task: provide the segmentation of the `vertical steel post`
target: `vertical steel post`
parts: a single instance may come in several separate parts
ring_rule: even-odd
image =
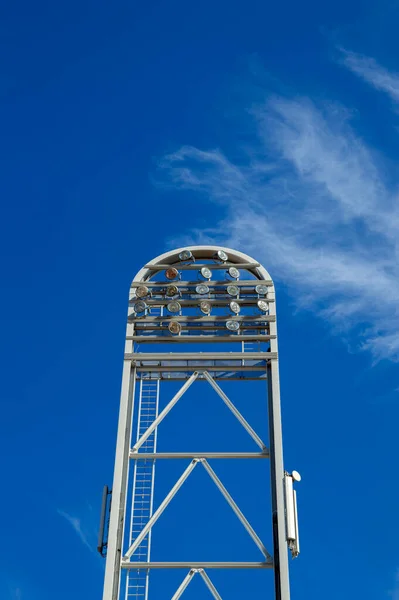
[[[270,457],[271,491],[274,558],[275,600],[290,600],[289,573],[285,525],[284,471],[283,462],[282,428],[281,417],[279,370],[277,357],[267,362],[268,410]],[[277,353],[278,348],[277,339],[277,327],[275,321],[270,323],[270,332],[275,338],[270,341],[270,350]],[[275,301],[270,306],[270,314],[276,314]]]
[[[106,565],[103,595],[103,600],[119,600],[121,564],[126,508],[127,487],[129,468],[129,455],[131,442],[134,399],[136,378],[136,371],[130,360],[124,360],[117,439],[112,496]],[[132,352],[132,342],[126,340],[125,351]],[[129,335],[133,331],[130,323],[127,328]]]

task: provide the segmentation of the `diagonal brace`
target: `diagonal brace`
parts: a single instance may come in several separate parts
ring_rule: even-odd
[[[142,445],[170,411],[187,390],[194,382],[198,378],[199,372],[194,372],[191,376],[180,389],[164,409],[153,422],[148,428],[145,432],[132,448],[132,452],[137,452]]]
[[[204,370],[203,375],[205,378],[215,390],[220,397],[248,433],[259,447],[264,451],[268,452],[268,448],[261,439],[252,428],[240,412],[235,406],[216,382],[208,372]]]
[[[189,465],[178,480],[149,520],[133,543],[125,554],[124,559],[130,558],[146,536],[151,529],[153,525],[158,519],[190,474],[198,464],[198,459],[194,459]]]
[[[207,461],[203,458],[201,462],[205,469],[220,491],[246,530],[254,542],[267,559],[272,562],[272,558],[261,540],[252,527],[231,496]]]
[[[205,570],[201,569],[199,572],[204,581],[211,593],[215,599],[216,600],[222,600],[222,599],[220,595]]]

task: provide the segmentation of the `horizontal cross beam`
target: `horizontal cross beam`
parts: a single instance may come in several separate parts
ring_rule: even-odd
[[[269,458],[269,451],[266,450],[262,452],[174,452],[170,453],[166,452],[156,453],[141,453],[130,451],[130,459],[141,460],[164,459],[193,459],[197,458],[214,459],[260,459]]]
[[[135,570],[150,569],[177,569],[186,568],[190,569],[193,568],[197,569],[201,568],[206,569],[268,569],[273,568],[273,562],[186,562],[138,562],[122,561],[121,566],[122,569],[131,569]]]

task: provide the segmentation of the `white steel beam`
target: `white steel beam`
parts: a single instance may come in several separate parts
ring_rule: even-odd
[[[215,599],[216,600],[222,600],[222,599],[216,588],[204,569],[200,569],[199,572],[204,581],[211,593]]]
[[[168,459],[192,459],[196,458],[215,459],[260,459],[269,458],[269,454],[268,451],[260,452],[227,452],[229,453],[221,452],[178,452],[170,453],[166,452],[152,453],[139,453],[131,451],[130,454],[130,458],[135,460]]]
[[[120,587],[120,570],[125,519],[130,447],[133,409],[136,375],[135,370],[132,366],[130,361],[124,361],[117,439],[112,495],[105,574],[103,593],[103,600],[118,600]]]
[[[197,569],[191,569],[183,580],[181,584],[177,590],[176,591],[171,600],[178,600],[182,595],[185,590],[188,586],[192,579],[198,571]]]
[[[205,562],[191,562],[187,561],[181,562],[168,562],[170,561],[160,562],[156,561],[152,562],[137,562],[123,561],[121,565],[122,569],[131,569],[135,570],[150,569],[179,569],[183,568],[210,569],[273,569],[273,564],[269,562]]]

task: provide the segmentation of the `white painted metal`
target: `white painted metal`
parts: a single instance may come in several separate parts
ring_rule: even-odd
[[[142,530],[144,526],[152,515],[155,474],[155,460],[147,455],[156,453],[157,429],[147,439],[142,448],[142,461],[134,463],[134,465],[129,544],[132,544],[134,539]],[[137,440],[148,428],[149,424],[155,420],[158,414],[159,396],[159,379],[141,379],[137,423]],[[125,600],[147,600],[149,584],[149,571],[139,570],[135,572],[129,572],[126,581]],[[144,538],[135,556],[135,560],[150,561],[151,543],[151,532]]]
[[[188,586],[192,579],[198,571],[197,569],[191,569],[183,580],[181,584],[174,595],[173,596],[171,600],[178,600],[182,595],[185,590]]]
[[[237,505],[232,498],[229,493],[207,461],[203,459],[202,464],[232,509],[251,537],[262,553],[263,553],[267,560],[272,561],[271,556],[262,542]]]
[[[188,380],[175,395],[165,408],[159,415],[145,431],[141,436],[134,446],[132,450],[134,452],[138,451],[143,444],[154,431],[178,401],[184,393],[192,384],[196,380],[198,376],[198,372],[194,372],[192,376]]]
[[[199,573],[215,600],[222,600],[222,599],[216,588],[213,583],[204,569],[191,569],[184,579],[179,587],[173,596],[171,600],[177,600],[181,597],[183,593],[190,583],[196,574]]]
[[[262,451],[268,451],[267,447],[234,405],[220,387],[209,374],[205,371],[203,374],[204,376],[211,385],[222,399],[226,405],[249,434]]]
[[[144,595],[127,596],[127,600],[148,600],[148,574],[150,569],[177,568],[188,568],[189,572],[180,587],[182,594],[195,573],[199,572],[215,598],[221,598],[203,569],[273,569],[275,577],[275,600],[290,600],[286,535],[284,484],[275,296],[273,283],[266,269],[247,255],[231,249],[212,246],[193,246],[188,248],[198,261],[195,265],[178,265],[184,276],[192,268],[197,269],[218,251],[223,249],[230,257],[227,265],[211,265],[211,271],[217,273],[231,265],[247,271],[250,276],[239,282],[245,290],[238,302],[245,307],[254,305],[254,285],[260,282],[268,287],[267,300],[270,314],[248,319],[230,317],[242,323],[244,333],[234,334],[224,333],[215,328],[224,318],[212,317],[207,324],[204,319],[184,317],[182,326],[190,328],[191,334],[165,337],[162,316],[164,301],[148,299],[152,308],[147,327],[143,327],[144,320],[133,315],[133,304],[129,308],[122,387],[108,547],[103,600],[120,600],[120,573],[127,570],[128,582],[134,571],[145,578]],[[264,562],[189,562],[150,561],[151,528],[198,463],[202,464],[266,559]],[[156,453],[156,438],[158,426],[191,384],[204,378],[215,390],[263,452],[241,453],[206,452]],[[257,535],[207,461],[214,458],[266,458],[270,458],[274,555],[273,560]],[[224,377],[251,379],[251,372],[263,369],[267,372],[270,448],[268,449],[215,380]],[[136,442],[131,449],[131,433],[135,380],[153,376],[163,380],[164,375],[176,379],[185,379],[183,386],[161,413],[141,428],[142,400],[140,393],[139,426]],[[152,509],[155,459],[191,458],[191,463],[154,513]],[[141,284],[148,285],[155,295],[166,284],[151,280],[153,275],[178,262],[178,254],[184,249],[180,248],[157,257],[139,271],[132,284],[130,295],[131,304],[135,297],[135,288]],[[134,521],[134,498],[137,494],[140,470],[142,464],[151,466],[149,497],[150,505],[147,522],[143,519],[137,530]],[[132,524],[129,535],[129,545],[122,561],[126,503],[126,489],[130,458],[135,461]],[[182,352],[182,343],[208,342],[242,343],[241,352]],[[157,342],[179,342],[178,352],[139,352],[137,343],[148,345]],[[213,307],[226,306],[227,302],[216,288],[228,284],[220,276],[217,281],[209,281],[209,286],[217,295],[210,301]],[[197,283],[194,279],[174,282],[184,294]],[[293,489],[294,524],[297,537],[296,497]],[[197,300],[181,300],[183,308],[197,305]],[[149,543],[145,553],[139,556],[146,539]],[[261,329],[253,331],[252,327],[262,320]],[[212,367],[206,360],[216,361]],[[153,439],[155,446],[149,447]]]
[[[286,474],[284,478],[285,490],[286,514],[286,536],[288,542],[294,542],[296,538],[295,514],[294,505],[293,481],[290,475]]]
[[[226,562],[222,561],[214,562],[210,562],[204,561],[200,562],[190,561],[181,561],[175,562],[165,561],[161,562],[157,561],[152,561],[148,563],[133,563],[129,561],[122,561],[121,568],[125,570],[134,569],[184,569],[188,568],[219,569],[273,569],[273,564],[269,562],[252,562],[236,561]]]
[[[124,560],[128,559],[133,556],[146,536],[151,530],[153,526],[186,480],[197,465],[201,463],[236,515],[254,542],[270,563],[272,563],[271,556],[262,542],[231,496],[205,458],[194,458],[175,484],[152,516],[131,545],[125,555]]]
[[[204,569],[201,569],[199,572],[204,581],[211,593],[215,599],[216,600],[222,600],[222,599],[216,588]]]
[[[173,487],[155,512],[132,544],[129,548],[124,557],[125,560],[131,557],[149,531],[175,495],[194,468],[195,468],[199,460],[194,459],[187,468]]]

